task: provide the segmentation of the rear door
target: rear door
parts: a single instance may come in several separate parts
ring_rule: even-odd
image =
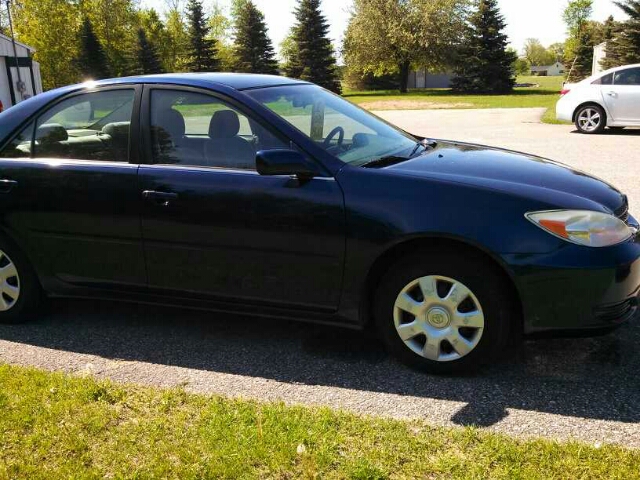
[[[613,74],[613,84],[609,85],[602,85],[602,91],[605,102],[614,122],[628,124],[640,124],[640,68],[631,68],[618,71]]]
[[[53,282],[49,289],[58,290],[70,284],[117,289],[123,285],[144,288],[147,282],[141,240],[137,178],[137,149],[131,149],[129,145],[137,145],[137,123],[134,111],[138,111],[141,87],[128,86],[102,89],[67,96],[48,108],[24,127],[21,133],[0,152],[0,215],[3,226],[27,251],[45,275],[45,282]]]
[[[140,193],[145,198],[142,224],[150,288],[176,295],[188,294],[215,300],[262,304],[275,307],[288,306],[333,311],[337,309],[341,289],[345,244],[345,216],[342,190],[331,176],[320,176],[304,183],[287,176],[260,176],[255,169],[256,150],[291,147],[290,142],[278,136],[235,103],[207,92],[189,89],[145,87],[142,119],[149,164],[140,166]]]

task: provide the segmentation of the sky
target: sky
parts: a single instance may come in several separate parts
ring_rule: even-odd
[[[521,51],[527,38],[538,38],[545,46],[564,40],[566,28],[562,20],[562,12],[568,0],[499,0],[500,7],[508,25],[506,33],[509,37],[512,46]],[[264,13],[272,41],[277,49],[294,22],[293,11],[297,0],[254,0],[259,9]],[[322,9],[331,26],[330,35],[335,45],[339,48],[348,22],[351,0],[322,0]],[[613,4],[613,0],[594,0],[594,12],[592,19],[601,21],[612,15],[619,19],[623,18],[621,11]],[[165,10],[165,0],[141,0],[142,6],[155,8],[160,11]],[[228,10],[231,0],[217,0],[219,5]],[[203,0],[205,8],[216,0]]]

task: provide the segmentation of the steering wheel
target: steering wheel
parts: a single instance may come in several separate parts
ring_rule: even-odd
[[[322,146],[326,149],[332,148],[331,143],[334,137],[339,134],[339,135],[336,147],[341,147],[343,143],[344,139],[345,131],[341,126],[337,126],[331,131],[325,139]]]

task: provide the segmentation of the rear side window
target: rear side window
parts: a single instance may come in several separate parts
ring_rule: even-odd
[[[617,85],[640,85],[640,68],[632,68],[630,69],[623,70],[615,73],[614,84]]]
[[[613,73],[611,73],[599,78],[592,82],[593,85],[611,85],[613,82]]]
[[[86,93],[69,98],[59,103],[38,118],[34,137],[33,154],[34,158],[61,158],[118,162],[128,162],[130,126],[135,94],[133,89],[114,90]]]
[[[34,125],[32,121],[28,126],[23,129],[0,153],[0,158],[31,158],[32,144]]]

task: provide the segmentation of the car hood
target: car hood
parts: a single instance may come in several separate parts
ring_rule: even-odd
[[[626,205],[626,197],[614,187],[602,180],[557,162],[527,154],[479,145],[439,140],[435,148],[416,158],[387,167],[389,171],[417,176],[442,178],[461,183],[472,184],[525,196],[534,190],[536,197],[551,204],[557,203],[557,199],[564,199],[571,197],[588,200],[589,204],[594,202],[615,213]],[[575,208],[575,205],[557,205],[558,208]]]

